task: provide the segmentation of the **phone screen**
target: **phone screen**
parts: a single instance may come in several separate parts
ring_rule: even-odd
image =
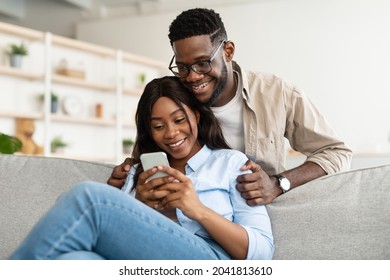
[[[156,166],[169,166],[169,163],[166,154],[163,152],[155,152],[151,153],[146,153],[141,155],[140,157],[141,161],[144,171],[145,171]],[[158,172],[148,178],[149,180],[166,176],[168,176],[166,173],[159,171]]]

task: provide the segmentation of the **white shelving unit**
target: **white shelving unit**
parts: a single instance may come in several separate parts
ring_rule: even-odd
[[[129,53],[59,36],[49,33],[41,32],[0,22],[0,48],[4,49],[8,44],[25,41],[29,47],[28,61],[24,67],[20,69],[12,68],[6,65],[6,55],[3,56],[3,62],[0,66],[0,78],[4,88],[0,98],[7,101],[0,105],[0,131],[14,135],[12,122],[17,118],[26,118],[34,120],[37,128],[34,137],[37,143],[44,146],[44,156],[55,156],[118,163],[123,161],[122,146],[122,138],[135,137],[134,118],[135,108],[144,85],[139,84],[138,75],[142,73],[147,76],[146,81],[167,74],[167,68],[165,64],[154,60]],[[50,113],[50,92],[55,92],[59,97],[60,105],[69,97],[76,98],[82,108],[78,114],[70,113],[63,108],[57,113]],[[81,61],[85,77],[83,78],[60,75],[56,72],[60,62],[64,60],[73,65]],[[50,147],[51,139],[59,134],[71,145],[64,155],[51,154]],[[96,117],[93,110],[97,104],[102,104],[104,111],[103,117]],[[34,99],[39,94],[44,94],[44,103],[41,107]]]

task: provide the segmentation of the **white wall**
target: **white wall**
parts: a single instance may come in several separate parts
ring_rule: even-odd
[[[64,1],[54,0],[9,0],[7,1],[0,1],[0,21],[8,23],[46,32],[50,32],[57,35],[73,38],[75,37],[75,30],[76,24],[83,16],[83,10]],[[2,13],[7,14],[7,9],[10,16],[3,15]]]
[[[390,91],[387,85],[390,77],[390,0],[273,0],[264,0],[257,3],[215,8],[222,16],[230,39],[236,43],[235,58],[244,68],[274,73],[300,86],[323,113],[341,137],[357,152],[390,152]],[[170,22],[176,17],[177,13],[154,16],[145,16],[92,23],[80,23],[75,34],[80,39],[122,49],[168,62],[172,55],[167,36]]]

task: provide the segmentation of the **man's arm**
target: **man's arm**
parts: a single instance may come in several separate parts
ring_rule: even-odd
[[[284,176],[289,179],[292,188],[302,185],[306,183],[322,176],[327,175],[325,171],[317,164],[313,162],[309,161],[306,161],[306,162],[299,166],[289,170],[287,170],[281,173]]]
[[[250,169],[253,173],[241,175],[237,177],[237,188],[241,193],[242,197],[247,200],[248,205],[262,205],[271,203],[275,198],[282,194],[282,190],[278,186],[277,178],[271,176],[275,174],[268,174],[262,170],[260,166],[249,160],[242,170]],[[294,188],[327,174],[325,172],[320,166],[313,162],[308,161],[293,169],[282,172],[281,175],[285,176],[291,182],[291,188]]]
[[[283,98],[279,98],[279,103],[275,104],[275,110],[281,113],[277,116],[283,116],[283,119],[269,119],[279,124],[279,136],[283,135],[289,142],[292,149],[301,153],[307,157],[305,163],[293,169],[284,171],[282,167],[271,166],[274,172],[279,172],[289,180],[291,184],[291,188],[295,188],[312,180],[325,175],[347,170],[350,165],[352,151],[338,137],[322,115],[307,97],[298,89],[295,86],[285,83],[282,92]],[[247,164],[244,168],[252,170],[253,174],[240,175],[237,180],[237,189],[242,192],[242,196],[247,199],[248,204],[253,205],[270,203],[277,197],[282,194],[282,190],[278,186],[277,179],[271,176],[277,174],[268,174],[256,164],[252,162]],[[279,146],[279,150],[275,148],[277,153],[284,156],[283,150]],[[258,160],[266,161],[267,158]]]

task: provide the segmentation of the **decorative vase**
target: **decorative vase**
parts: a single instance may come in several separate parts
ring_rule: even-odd
[[[133,145],[123,145],[123,153],[127,155],[131,154],[132,153]]]
[[[17,68],[21,68],[22,66],[23,55],[11,55],[10,58],[10,63],[11,67]]]
[[[52,99],[51,104],[51,113],[57,113],[58,109],[58,101],[56,100],[53,101]]]
[[[65,152],[65,147],[52,147],[51,150],[52,153],[55,154],[63,155]]]

